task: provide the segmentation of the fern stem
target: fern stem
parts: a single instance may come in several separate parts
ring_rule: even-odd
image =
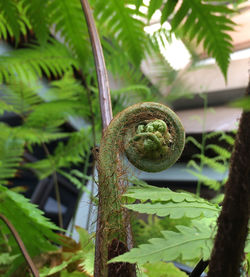
[[[51,157],[50,153],[45,143],[42,143],[44,150],[51,163],[51,167],[52,166],[54,170],[53,171],[53,180],[55,192],[56,199],[57,203],[58,211],[58,221],[60,228],[64,229],[63,228],[63,219],[61,205],[61,200],[59,186],[56,173],[56,166],[52,158]]]
[[[110,91],[108,77],[105,63],[102,49],[100,41],[97,30],[95,25],[94,20],[91,9],[87,0],[80,0],[88,27],[89,34],[93,52],[94,56],[95,66],[97,75],[99,90],[99,98],[102,118],[103,128],[104,129],[107,127],[112,119],[112,109],[111,104]]]
[[[203,95],[200,97],[203,98],[204,102],[204,112],[202,124],[202,134],[201,151],[201,160],[200,167],[200,171],[201,173],[204,167],[204,160],[203,158],[205,154],[206,140],[206,136],[205,129],[206,125],[207,111],[208,108],[207,103],[207,96]],[[201,187],[202,181],[199,179],[197,184],[196,195],[199,196],[200,196]]]
[[[208,275],[210,277],[226,276],[227,277],[236,277],[240,276],[240,266],[244,256],[244,246],[249,230],[248,228],[250,212],[250,180],[249,176],[250,168],[250,112],[244,111],[241,117],[239,126],[231,159],[228,181],[225,186],[225,195],[222,206],[222,210],[218,220],[218,229],[215,240],[214,247],[212,252]],[[250,81],[247,90],[247,95],[250,95]]]

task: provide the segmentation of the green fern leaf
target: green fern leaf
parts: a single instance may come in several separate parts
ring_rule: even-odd
[[[189,142],[193,143],[197,148],[201,150],[202,149],[202,145],[193,137],[192,136],[188,136],[186,140],[186,144]]]
[[[185,192],[174,192],[172,191],[168,188],[161,188],[153,186],[148,185],[143,187],[139,186],[135,186],[129,187],[127,193],[123,194],[124,196],[128,196],[128,197],[140,200],[162,201],[171,201],[175,203],[180,203],[184,201],[191,202],[198,202],[203,203],[204,201],[203,199],[189,193]]]
[[[218,215],[219,209],[217,206],[205,201],[203,203],[199,202],[186,202],[186,201],[175,203],[171,201],[166,203],[158,203],[130,204],[124,206],[131,210],[141,213],[151,214],[155,214],[158,216],[168,216],[171,218],[175,219],[183,217],[193,218],[198,217],[202,215],[206,217],[215,217]]]
[[[193,167],[197,172],[198,170],[198,172],[202,170],[201,166],[197,164],[197,162],[193,160],[191,160],[187,163],[187,167]]]
[[[149,277],[160,277],[158,276],[165,277],[187,277],[187,274],[179,269],[172,263],[168,263],[160,261],[161,262],[152,263],[148,263],[139,268],[143,273],[145,275],[140,275],[139,273],[138,277],[144,277],[142,276]]]
[[[33,1],[25,0],[21,0],[22,8],[26,11],[26,15],[29,20],[31,26],[37,38],[39,43],[42,44],[46,42],[48,40],[50,31],[49,32],[48,19],[48,12],[47,8],[48,4],[48,1],[40,0],[31,0]]]
[[[66,144],[60,143],[57,146],[54,153],[52,153],[48,158],[32,163],[26,164],[27,167],[34,169],[40,179],[43,179],[62,168],[68,167],[73,164],[77,164],[81,162],[85,156],[92,144],[90,140],[91,135],[89,129],[81,129],[81,130],[72,134],[69,140]]]
[[[4,112],[8,112],[13,111],[13,109],[12,105],[7,104],[5,101],[1,100],[0,101],[0,115],[4,113]]]
[[[78,101],[66,100],[57,100],[46,103],[43,103],[33,109],[33,110],[27,118],[24,127],[30,127],[38,129],[40,128],[44,130],[49,130],[50,128],[54,128],[59,126],[71,115],[88,115],[88,110],[82,110],[82,104]]]
[[[146,45],[146,35],[143,29],[144,25],[141,21],[133,17],[136,12],[135,10],[131,9],[125,5],[125,2],[121,1],[112,0],[107,2],[101,0],[97,0],[95,7],[95,17],[99,23],[102,29],[102,33],[107,33],[108,37],[115,38],[118,42],[123,50],[127,52],[132,62],[137,66],[139,65],[143,57],[144,50]]]
[[[0,127],[1,127],[0,146],[0,180],[1,184],[6,183],[6,180],[14,176],[21,161],[21,155],[23,154],[24,148],[24,141],[13,136],[13,132],[12,132],[11,128],[10,128],[3,124],[1,124]]]
[[[43,252],[51,251],[56,249],[56,247],[52,245],[50,241],[52,241],[56,243],[60,243],[58,236],[51,230],[60,230],[60,229],[43,216],[43,212],[34,205],[30,203],[28,199],[23,196],[8,189],[0,185],[0,208],[1,212],[10,222],[14,224],[27,250],[31,257],[33,257]],[[10,232],[2,222],[0,222],[0,226],[3,233],[8,236],[9,240],[9,244],[12,250],[11,254],[20,254],[20,250]],[[19,255],[13,262],[8,272],[10,274],[17,271],[17,267],[21,265],[24,261],[23,255]]]
[[[47,132],[43,130],[35,128],[29,128],[24,126],[20,126],[18,127],[12,128],[14,136],[24,141],[27,145],[27,146],[31,146],[35,144],[47,143],[51,141],[56,140],[62,139],[70,136],[72,134],[68,133],[62,133],[55,129],[50,132]]]
[[[207,224],[205,220],[200,221],[193,221],[193,227],[179,226],[175,226],[179,232],[166,231],[162,231],[163,238],[154,238],[149,240],[149,244],[143,244],[138,247],[140,248],[135,248],[124,254],[114,258],[108,262],[110,263],[115,262],[125,262],[143,264],[147,262],[167,261],[171,261],[180,258],[185,261],[186,260],[191,260],[195,258],[202,258],[205,260],[209,259],[210,253],[212,248],[212,244],[211,227]]]
[[[54,26],[55,31],[59,36],[63,38],[70,47],[74,54],[78,57],[80,64],[85,65],[90,57],[92,61],[91,49],[88,40],[88,33],[85,22],[80,1],[76,0],[70,0],[72,1],[64,0],[52,0],[54,1],[49,1],[48,10],[50,25]]]
[[[231,156],[231,152],[230,152],[224,148],[220,146],[213,144],[211,144],[205,147],[208,149],[212,149],[216,154],[220,155],[222,159],[226,160],[230,158]]]
[[[9,26],[9,30],[11,29],[12,32],[10,34],[12,33],[17,41],[18,41],[20,33],[19,26],[18,17],[19,19],[18,10],[15,2],[11,0],[3,0],[5,1],[0,1],[0,10],[2,15],[5,19],[5,21],[8,25]]]
[[[159,10],[162,4],[162,0],[151,0],[149,4],[147,16],[149,21],[153,15],[158,8]]]
[[[227,142],[229,145],[233,146],[235,141],[235,140],[232,136],[225,133],[222,133],[222,134],[219,140],[223,140]]]
[[[0,56],[0,82],[3,83],[3,81],[10,82],[14,77],[18,77],[17,79],[26,83],[32,81],[37,80],[37,77],[42,77],[44,72],[48,77],[52,77],[52,73],[55,77],[62,76],[65,72],[72,71],[72,67],[78,68],[78,64],[74,58],[71,55],[68,50],[64,45],[60,43],[55,41],[50,41],[52,42],[42,46],[29,45],[30,48],[16,50],[5,54],[5,55]]]
[[[227,166],[219,162],[217,162],[217,158],[210,158],[200,154],[196,154],[195,156],[194,154],[194,157],[199,158],[204,165],[208,165],[208,166],[216,171],[221,173],[225,173],[228,168]]]
[[[20,255],[16,254],[18,255],[10,255],[10,253],[4,253],[0,254],[0,266],[5,265],[9,265]]]
[[[168,0],[164,6],[162,12],[161,20],[161,24],[163,24],[169,17],[174,11],[175,8],[178,2],[178,0]]]
[[[42,102],[42,100],[37,94],[35,91],[38,88],[34,88],[31,86],[15,80],[13,80],[8,86],[2,85],[0,88],[2,90],[3,94],[2,99],[4,100],[6,104],[11,106],[12,107],[12,111],[19,115],[23,117],[29,112],[36,106]]]
[[[219,5],[210,4],[200,0],[196,0],[192,1],[184,0],[180,7],[174,15],[171,21],[171,25],[174,32],[178,32],[179,29],[182,29],[183,35],[191,40],[196,39],[198,45],[202,40],[203,42],[204,49],[215,58],[226,80],[227,69],[229,64],[230,54],[232,50],[232,39],[226,32],[229,30],[233,30],[235,23],[226,16],[233,14],[233,10],[226,7],[224,3],[220,3]],[[163,19],[167,20],[166,15]],[[166,5],[168,5],[167,1]]]
[[[221,187],[221,183],[216,180],[212,179],[211,179],[208,177],[204,175],[203,174],[193,170],[186,170],[186,171],[195,176],[205,185],[212,189],[217,190]]]

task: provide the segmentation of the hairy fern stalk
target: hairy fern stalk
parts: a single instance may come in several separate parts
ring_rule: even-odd
[[[119,152],[125,151],[128,158],[136,167],[148,172],[160,171],[169,167],[179,158],[184,146],[184,130],[178,118],[170,109],[163,105],[155,103],[148,102],[134,105],[126,109],[114,118],[105,132],[101,142],[98,158],[99,188],[99,196],[98,217],[100,221],[96,236],[99,248],[96,253],[96,262],[100,271],[96,272],[97,276],[112,276],[116,275],[123,276],[131,276],[132,269],[125,264],[110,264],[107,268],[107,261],[112,258],[127,251],[131,247],[129,242],[130,238],[126,237],[126,222],[129,222],[126,213],[124,213],[121,203],[121,196],[126,190],[127,177],[119,162]]]

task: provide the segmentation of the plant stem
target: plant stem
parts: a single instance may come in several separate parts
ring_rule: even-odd
[[[51,165],[54,169],[53,174],[53,180],[55,192],[57,204],[58,210],[58,217],[59,227],[63,229],[63,219],[61,205],[61,200],[59,186],[56,173],[56,167],[53,158],[52,159],[50,153],[45,143],[42,143],[44,150],[47,156],[51,163]]]
[[[95,25],[94,20],[89,4],[87,0],[81,0],[81,3],[84,13],[87,24],[94,57],[95,65],[97,76],[99,91],[99,99],[102,119],[102,123],[103,131],[107,128],[110,123],[112,119],[112,110],[110,93],[108,77],[102,49],[100,41],[97,30]],[[98,263],[102,260],[102,265],[107,268],[107,255],[105,260],[100,258],[102,256],[100,244],[105,245],[107,250],[109,241],[103,242],[102,234],[100,225],[102,214],[106,212],[104,211],[109,209],[109,206],[103,206],[99,204],[103,201],[102,197],[108,198],[107,192],[105,195],[100,194],[101,186],[106,185],[106,183],[103,184],[99,181],[99,201],[97,219],[96,245],[95,266],[95,276],[107,276],[107,269],[105,273],[101,268],[103,267]],[[128,239],[132,237],[130,225],[129,223],[127,230],[126,229]],[[127,244],[132,245],[131,241]],[[135,270],[134,269],[134,273],[130,275],[135,275]],[[111,200],[116,202],[116,199]],[[116,174],[116,172],[113,173]],[[116,248],[118,247],[114,246]]]
[[[105,63],[102,49],[98,33],[95,25],[94,20],[91,9],[87,0],[81,0],[81,2],[85,17],[88,27],[94,58],[96,71],[97,75],[99,91],[99,97],[101,112],[103,128],[104,129],[107,127],[112,119],[112,110],[110,94],[109,84],[107,72]]]
[[[201,151],[201,160],[200,167],[200,171],[201,173],[204,167],[204,162],[203,158],[205,154],[206,140],[206,136],[205,129],[206,125],[207,111],[207,96],[203,96],[203,94],[201,97],[204,101],[204,112],[202,124],[202,134]],[[201,187],[202,181],[199,179],[197,184],[196,195],[199,196],[200,196]]]
[[[234,148],[232,155],[230,164],[229,177],[225,187],[225,197],[222,206],[222,210],[218,219],[218,229],[209,265],[208,277],[214,277],[224,276],[227,277],[236,277],[240,276],[240,266],[244,256],[244,249],[246,238],[248,234],[248,227],[250,211],[250,154],[250,112],[244,111],[241,117],[238,131],[236,137]],[[250,81],[247,90],[247,95],[250,95]]]

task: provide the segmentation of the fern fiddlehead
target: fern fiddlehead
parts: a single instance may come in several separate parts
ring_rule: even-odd
[[[117,115],[106,129],[101,142],[98,159],[99,191],[99,198],[98,215],[100,222],[100,227],[96,235],[97,244],[100,246],[96,254],[96,261],[99,265],[99,272],[94,276],[129,276],[129,267],[124,264],[110,264],[107,268],[106,264],[108,260],[121,253],[121,247],[125,253],[129,248],[126,235],[126,215],[122,207],[121,196],[125,190],[127,180],[121,165],[122,158],[121,154],[126,153],[127,158],[133,165],[142,170],[150,172],[155,172],[163,170],[169,167],[176,162],[182,152],[184,145],[185,136],[183,127],[175,113],[167,107],[157,103],[147,102],[134,105],[129,107]]]

